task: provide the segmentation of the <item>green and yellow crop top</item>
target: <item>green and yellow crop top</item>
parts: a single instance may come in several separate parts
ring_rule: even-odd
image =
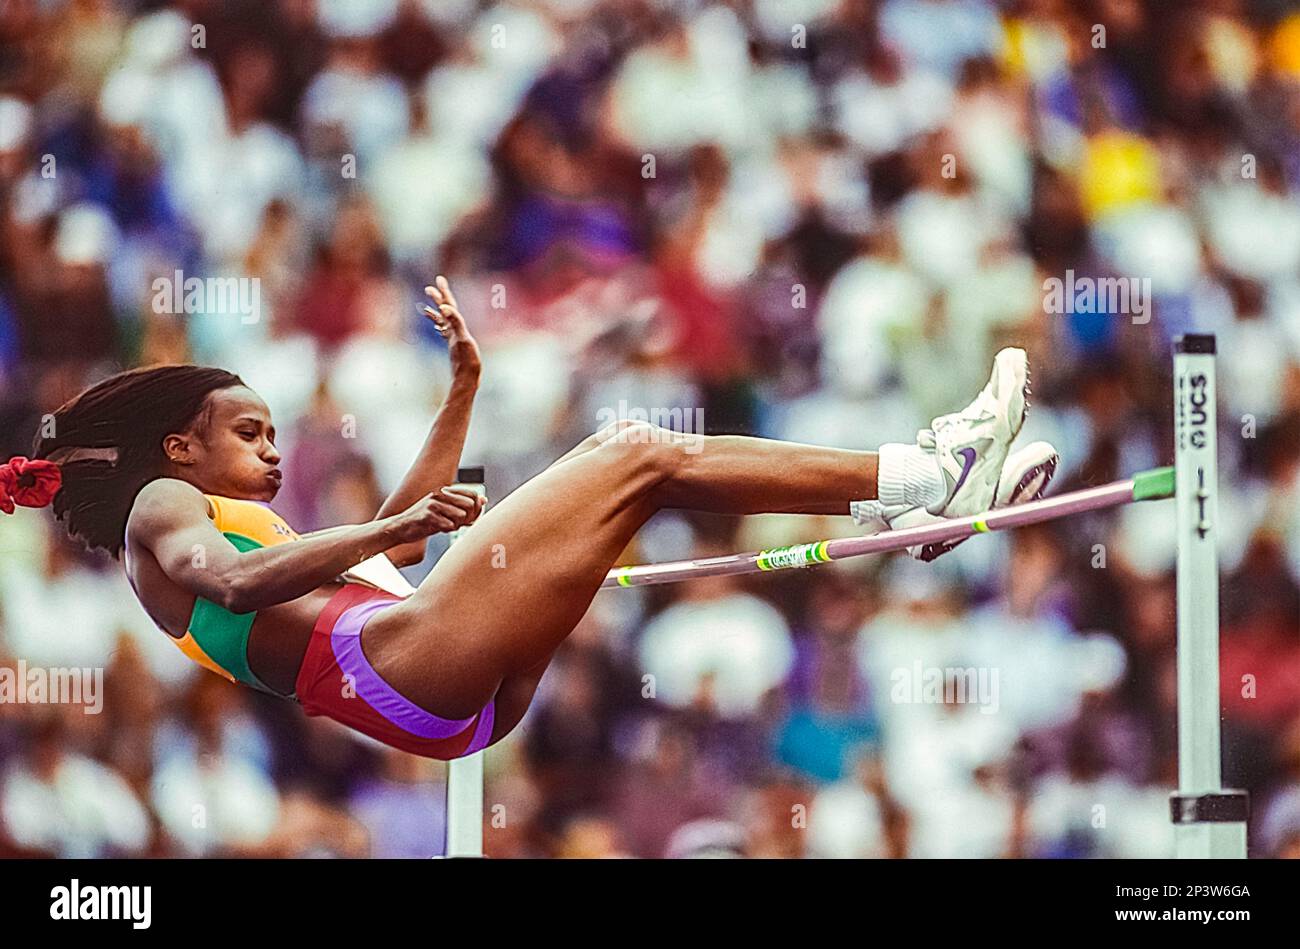
[[[182,638],[172,637],[183,653],[198,664],[219,674],[232,681],[244,683],[260,690],[277,694],[256,677],[249,666],[247,657],[248,643],[256,612],[235,613],[199,596],[195,602],[186,633]],[[211,509],[215,526],[239,551],[244,552],[296,540],[298,536],[281,517],[261,502],[204,495]]]

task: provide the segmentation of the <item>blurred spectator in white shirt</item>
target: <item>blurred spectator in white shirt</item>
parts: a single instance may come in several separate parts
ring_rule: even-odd
[[[30,744],[24,756],[10,763],[0,784],[0,818],[8,835],[17,845],[61,858],[91,858],[135,856],[143,854],[151,839],[149,818],[143,805],[119,774],[102,764],[66,748],[64,731],[57,713],[43,714],[29,737]]]
[[[761,599],[738,590],[733,579],[724,577],[694,582],[681,598],[647,623],[639,649],[643,674],[652,677],[656,697],[671,706],[712,708],[725,720],[755,715],[765,694],[782,683],[793,664],[794,654],[789,627],[780,612]]]

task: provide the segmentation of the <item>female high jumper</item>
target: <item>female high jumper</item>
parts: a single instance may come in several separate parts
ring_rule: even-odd
[[[1052,475],[1057,455],[1043,442],[1010,452],[1025,417],[1028,373],[1023,350],[999,352],[989,384],[967,410],[935,420],[914,445],[884,444],[876,454],[730,435],[688,436],[642,424],[616,424],[591,436],[483,515],[481,497],[452,488],[480,375],[480,355],[445,278],[438,278],[425,311],[448,342],[454,381],[414,464],[372,521],[299,535],[268,507],[282,485],[275,427],[266,404],[235,375],[217,368],[177,365],[130,370],[107,378],[60,407],[34,444],[33,456],[0,465],[0,509],[50,504],[71,537],[120,559],[130,584],[150,617],[193,661],[227,678],[300,703],[307,715],[325,715],[382,742],[422,756],[448,760],[482,749],[508,734],[522,717],[552,656],[586,611],[607,573],[642,525],[661,508],[682,508],[729,514],[769,513],[850,514],[881,529],[971,514],[1038,496]],[[414,593],[405,599],[358,580],[349,570],[382,552],[400,567],[421,561],[428,536],[475,522],[479,524],[446,552]],[[944,550],[913,550],[924,560]]]

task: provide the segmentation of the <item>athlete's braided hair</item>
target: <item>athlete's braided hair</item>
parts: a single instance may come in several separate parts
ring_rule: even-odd
[[[101,381],[56,410],[34,440],[33,457],[58,463],[62,485],[53,496],[53,513],[71,535],[91,549],[102,549],[117,557],[124,544],[126,522],[135,497],[145,485],[163,475],[165,459],[162,443],[166,435],[188,431],[206,410],[209,395],[215,391],[245,384],[238,376],[225,370],[191,365],[172,365],[124,371]]]

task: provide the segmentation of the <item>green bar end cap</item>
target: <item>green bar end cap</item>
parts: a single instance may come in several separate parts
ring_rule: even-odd
[[[1139,501],[1172,498],[1175,492],[1175,470],[1172,466],[1153,469],[1137,473],[1133,477],[1133,501]]]

